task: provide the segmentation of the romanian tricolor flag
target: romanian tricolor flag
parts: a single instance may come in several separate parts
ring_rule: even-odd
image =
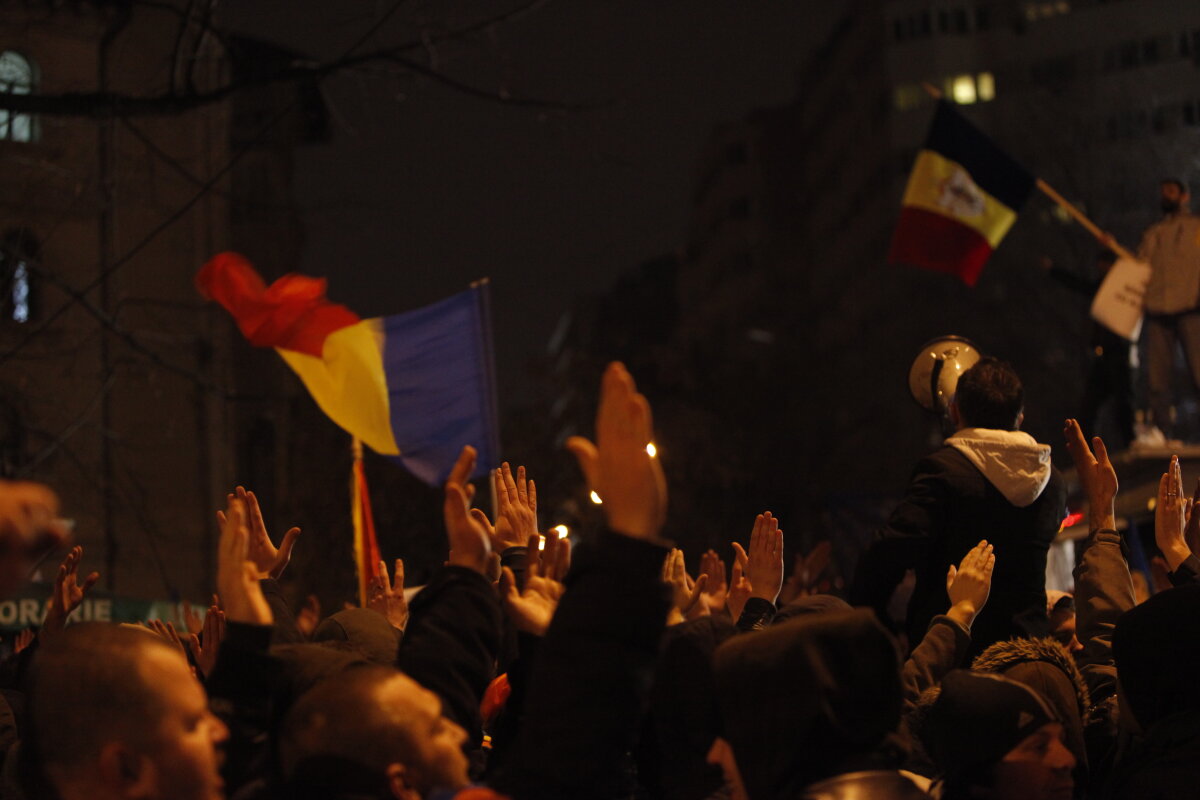
[[[294,274],[286,275],[267,287],[246,258],[234,253],[222,253],[212,258],[196,276],[201,293],[225,306],[252,345],[274,348],[302,380],[320,408],[338,425],[380,454],[394,457],[425,483],[438,486],[446,479],[464,445],[471,444],[478,451],[476,478],[498,463],[498,431],[486,282],[477,283],[468,290],[422,309],[380,318],[360,319],[353,311],[325,299],[326,280]]]
[[[951,104],[940,99],[925,145],[918,155],[903,198],[901,214],[891,242],[889,261],[957,275],[968,285],[975,285],[987,260],[1016,219],[1017,213],[1035,186],[1035,178],[955,110]]]

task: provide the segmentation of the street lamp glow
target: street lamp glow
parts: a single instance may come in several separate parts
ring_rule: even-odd
[[[564,538],[568,536],[569,532],[569,528],[565,525],[559,524],[552,529],[557,532],[559,539]]]
[[[593,490],[590,493],[590,498],[593,503],[599,505],[603,502],[599,495]]]
[[[656,457],[657,453],[657,449],[654,443],[652,441],[646,445],[646,451],[648,455],[652,458]]]

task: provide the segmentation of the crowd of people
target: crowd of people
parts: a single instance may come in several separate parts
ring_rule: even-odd
[[[655,798],[757,800],[913,798],[1126,799],[1187,797],[1200,782],[1200,629],[1200,489],[1189,499],[1175,458],[1159,483],[1154,534],[1175,586],[1137,605],[1114,505],[1118,479],[1103,443],[1069,419],[1063,432],[1088,504],[1091,532],[1080,553],[1073,597],[1047,599],[1038,577],[1064,501],[1062,478],[1049,465],[1049,448],[1020,433],[1022,387],[1008,366],[988,358],[963,376],[953,410],[958,429],[945,448],[919,464],[904,501],[866,554],[850,600],[814,593],[779,603],[784,580],[784,535],[773,513],[758,514],[747,541],[733,543],[731,568],[710,550],[692,571],[669,539],[666,484],[652,442],[651,408],[622,364],[611,364],[603,376],[594,439],[568,440],[607,523],[578,545],[538,529],[535,484],[506,464],[491,474],[497,500],[492,519],[472,505],[475,452],[465,447],[444,488],[445,566],[407,602],[401,560],[371,583],[367,605],[305,622],[295,616],[278,588],[298,532],[272,540],[252,492],[237,489],[221,513],[216,595],[196,630],[67,621],[98,576],[79,576],[81,550],[72,548],[57,573],[46,619],[30,642],[0,667],[0,798],[104,800],[108,798],[498,800]],[[37,554],[67,544],[55,494],[37,483],[0,486],[0,591],[15,592]],[[876,610],[906,567],[918,573],[907,623],[894,633]]]

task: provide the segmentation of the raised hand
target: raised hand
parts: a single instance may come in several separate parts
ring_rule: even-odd
[[[701,616],[707,614],[707,608],[702,607],[698,608],[700,596],[708,583],[708,575],[701,574],[694,582],[687,573],[684,555],[681,549],[674,548],[666,555],[662,572],[662,581],[672,589],[672,605],[671,620],[676,623],[695,616]]]
[[[492,551],[489,531],[470,511],[470,502],[474,492],[469,482],[477,457],[475,449],[469,445],[464,447],[444,487],[443,516],[450,547],[448,564],[467,567],[485,575],[488,569],[489,557]]]
[[[500,596],[507,612],[518,630],[540,636],[544,635],[549,626],[565,588],[562,582],[570,566],[570,541],[553,536],[547,537],[544,551],[539,551],[539,537],[535,533],[528,541],[525,587],[518,591],[514,574],[510,568],[503,568],[499,583]]]
[[[752,596],[764,599],[773,604],[778,598],[783,582],[784,565],[783,548],[783,533],[778,527],[778,521],[769,511],[757,515],[752,532],[746,567],[746,576],[752,586]],[[739,556],[743,552],[738,544]]]
[[[82,558],[83,550],[82,546],[75,546],[70,550],[58,569],[41,629],[42,638],[52,635],[64,629],[68,617],[79,606],[89,590],[93,587],[100,577],[98,572],[91,572],[80,585],[77,579],[78,568]]]
[[[305,602],[296,615],[296,625],[305,638],[311,637],[321,619],[321,606],[319,598],[314,594],[309,594],[306,598]]]
[[[1170,461],[1168,471],[1161,476],[1159,485],[1155,515],[1155,541],[1167,562],[1170,571],[1174,571],[1192,554],[1185,537],[1185,530],[1190,522],[1188,509],[1193,505],[1183,490],[1181,471],[1178,456],[1173,456]]]
[[[179,650],[180,653],[186,660],[187,654],[186,648],[173,623],[169,622],[164,622],[157,619],[152,619],[144,624],[148,629],[162,638],[171,646]]]
[[[731,573],[730,586],[727,601],[727,607],[735,624],[739,618],[746,603],[752,595],[752,586],[750,582],[745,576],[745,571],[748,565],[748,556],[739,543],[733,541],[732,546],[735,552],[734,564]]]
[[[203,618],[195,611],[190,603],[186,601],[180,601],[180,615],[185,629],[189,635],[199,635],[203,629]]]
[[[35,635],[32,628],[25,628],[15,635],[13,642],[13,655],[18,654],[27,648],[33,642]]]
[[[225,614],[219,607],[214,595],[214,603],[210,606],[202,624],[202,628],[198,636],[195,631],[188,635],[188,645],[201,676],[206,677],[210,675],[216,663],[220,647],[225,637]]]
[[[504,462],[500,469],[493,470],[490,477],[493,483],[496,502],[496,519],[494,527],[481,509],[471,509],[471,515],[489,534],[493,550],[498,553],[511,547],[524,546],[531,535],[538,533],[536,510],[536,487],[533,480],[527,480],[524,466],[518,467],[515,479],[508,462]]]
[[[711,549],[702,555],[700,565],[700,573],[708,576],[708,582],[700,598],[701,602],[710,614],[721,611],[726,608],[729,587],[727,580],[727,567],[716,551]]]
[[[1088,446],[1078,422],[1074,419],[1068,419],[1065,424],[1064,433],[1067,444],[1089,503],[1090,526],[1092,530],[1115,528],[1115,516],[1114,499],[1118,490],[1118,480],[1101,437],[1094,437],[1092,442],[1095,452]]]
[[[1195,491],[1187,508],[1186,521],[1184,537],[1189,550],[1195,553],[1200,546],[1200,513],[1196,513],[1200,508],[1200,479],[1198,479]]]
[[[612,362],[605,371],[596,421],[596,443],[577,435],[567,440],[567,447],[576,457],[591,489],[603,500],[602,509],[612,530],[635,538],[646,539],[657,537],[665,522],[667,503],[666,482],[658,458],[650,455],[647,449],[653,438],[653,427],[650,408],[646,398],[638,393],[632,377],[620,362]]]
[[[235,494],[227,495],[227,501],[237,499],[245,505],[247,511],[249,526],[248,559],[253,562],[261,577],[279,578],[289,562],[295,542],[301,531],[299,527],[292,527],[285,534],[278,549],[273,545],[266,528],[258,501],[254,493],[238,486]],[[217,511],[219,524],[224,525],[224,512]]]
[[[949,566],[946,582],[948,596],[951,602],[951,607],[947,615],[968,629],[979,612],[984,606],[989,596],[995,561],[993,547],[986,540],[982,540],[965,555],[957,569],[953,564]]]
[[[378,576],[371,579],[368,589],[368,600],[367,607],[379,613],[386,618],[393,627],[401,631],[405,630],[409,616],[408,606],[404,591],[404,565],[402,559],[395,559],[394,581],[389,578],[385,561],[379,561]]]
[[[221,516],[222,522],[218,553],[217,585],[227,619],[232,622],[262,625],[273,624],[273,616],[259,585],[260,571],[257,565],[248,559],[250,534],[245,502],[231,495],[228,507]]]

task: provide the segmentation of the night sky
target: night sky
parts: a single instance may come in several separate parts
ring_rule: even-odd
[[[409,75],[349,73],[322,84],[333,121],[333,142],[297,151],[295,186],[308,234],[300,271],[330,277],[330,297],[367,316],[405,311],[460,290],[478,276],[492,277],[501,390],[506,400],[523,399],[525,365],[543,351],[556,323],[576,295],[604,290],[620,272],[683,245],[698,155],[715,124],[738,119],[756,107],[787,103],[797,91],[795,76],[845,3],[802,0],[748,3],[731,0],[565,0],[547,3],[486,35],[413,54],[482,89],[576,104],[599,104],[596,110],[570,111],[519,108],[473,98]],[[339,56],[390,8],[391,1],[243,0],[221,7],[223,26],[324,59]],[[442,31],[521,3],[405,3],[364,49],[410,40],[421,27]]]

